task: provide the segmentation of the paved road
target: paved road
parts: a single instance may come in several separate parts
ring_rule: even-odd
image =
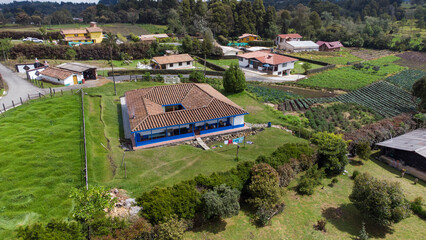
[[[7,84],[8,88],[6,95],[1,97],[0,102],[1,109],[3,103],[7,106],[12,105],[12,101],[20,104],[20,99],[21,97],[24,101],[28,99],[28,94],[38,94],[39,92],[44,94],[46,90],[36,87],[28,82],[6,67],[0,63],[0,73],[3,77],[3,81]]]

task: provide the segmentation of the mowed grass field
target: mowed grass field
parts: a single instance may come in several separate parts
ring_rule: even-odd
[[[257,239],[261,240],[284,239],[292,240],[297,239],[334,239],[338,240],[345,239],[356,239],[362,226],[362,222],[366,222],[366,227],[371,239],[387,239],[391,240],[408,239],[423,239],[426,228],[425,222],[416,215],[412,215],[408,218],[396,224],[391,229],[381,229],[373,227],[374,223],[362,218],[359,212],[351,203],[348,197],[352,191],[353,181],[350,177],[354,171],[367,172],[380,179],[399,182],[408,200],[412,201],[415,197],[426,196],[425,183],[421,181],[416,185],[412,184],[414,179],[409,176],[402,179],[397,171],[390,167],[374,160],[368,160],[364,165],[350,164],[346,167],[350,175],[341,175],[337,177],[339,181],[333,188],[329,186],[331,179],[323,179],[324,189],[317,187],[314,194],[310,196],[299,196],[294,189],[297,184],[297,180],[293,180],[283,196],[285,207],[283,213],[273,217],[270,224],[266,227],[258,228],[252,223],[248,213],[244,210],[237,216],[190,231],[185,234],[185,239]],[[327,219],[326,232],[315,231],[313,227],[319,219]]]
[[[73,204],[72,200],[68,197],[70,189],[81,185],[82,156],[81,151],[81,116],[79,96],[69,96],[49,98],[34,101],[7,112],[4,117],[0,115],[0,239],[8,239],[13,238],[13,232],[18,226],[40,221],[47,221],[53,218],[64,218],[69,217]]]
[[[345,65],[349,62],[358,62],[363,60],[351,54],[350,50],[342,47],[341,51],[335,52],[308,52],[292,53],[292,55],[299,57],[310,59],[318,61],[325,62],[331,64],[341,65]]]
[[[226,146],[222,143],[211,144],[219,147],[206,152],[200,148],[196,148],[190,145],[183,145],[125,152],[124,159],[127,172],[127,178],[125,178],[125,170],[123,162],[123,150],[119,148],[119,137],[122,136],[121,107],[118,98],[112,95],[112,84],[107,84],[100,88],[89,89],[85,90],[92,96],[86,96],[86,108],[88,112],[88,119],[87,123],[88,133],[89,165],[89,178],[98,183],[113,187],[122,188],[128,190],[131,196],[137,197],[141,193],[152,189],[157,186],[162,187],[170,186],[180,181],[191,179],[199,174],[210,174],[217,171],[225,171],[233,167],[238,163],[234,160],[236,152],[236,146]],[[250,136],[245,139],[254,143],[240,148],[239,153],[240,161],[255,160],[258,155],[262,154],[267,155],[271,153],[279,146],[287,142],[305,142],[305,140],[297,138],[286,132],[278,129],[268,129],[254,136]],[[116,85],[120,96],[127,90],[158,85],[154,83],[122,83]],[[264,105],[254,100],[253,104],[260,108]],[[239,97],[229,96],[232,100],[241,98]],[[260,112],[254,112],[253,115],[263,114]],[[248,96],[244,95],[246,99],[252,99]]]

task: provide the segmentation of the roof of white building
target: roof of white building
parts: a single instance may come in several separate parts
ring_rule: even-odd
[[[312,41],[290,41],[285,43],[289,44],[295,48],[317,48],[318,50],[319,46],[317,44]]]
[[[379,146],[391,148],[400,150],[409,151],[413,151],[425,157],[426,157],[426,129],[418,129],[413,131],[397,137],[381,142],[377,144]]]

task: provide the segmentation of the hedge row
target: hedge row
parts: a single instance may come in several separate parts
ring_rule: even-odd
[[[10,38],[16,40],[22,39],[23,38],[30,37],[42,39],[43,37],[40,33],[36,32],[28,32],[10,31],[4,31],[0,32],[0,38]],[[46,36],[43,38],[47,39],[51,39],[55,40],[60,39],[62,38],[60,33],[58,32],[47,32]]]
[[[82,60],[102,59],[106,60],[110,59],[110,52],[107,46],[103,44],[96,44],[86,45],[71,47],[67,45],[59,45],[37,44],[18,44],[11,49],[10,54],[11,58],[15,58],[20,55],[29,58],[52,59],[70,59],[66,52],[70,49],[75,50],[77,54],[75,59]],[[139,59],[146,58],[150,45],[146,43],[127,43],[119,45],[119,48],[113,50],[113,59],[120,60],[120,53],[127,53],[135,59]]]
[[[274,45],[274,41],[270,40],[264,40],[262,41],[251,41],[248,43],[250,47],[251,46],[258,46],[269,47],[273,47]]]
[[[307,75],[308,74],[318,73],[326,70],[332,69],[336,67],[336,65],[326,65],[326,66],[314,69],[311,69],[307,71]]]
[[[143,75],[148,72],[154,75],[158,74],[163,75],[172,75],[185,74],[189,74],[195,71],[204,73],[204,71],[202,70],[180,69],[182,70],[176,69],[138,69],[134,70],[118,70],[114,71],[114,76],[129,75]],[[213,71],[206,71],[206,75],[215,76],[223,76],[225,72]],[[108,76],[112,76],[113,75],[111,71],[107,72]]]

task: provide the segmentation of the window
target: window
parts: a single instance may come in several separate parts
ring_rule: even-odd
[[[74,34],[75,37],[78,37],[78,34]]]
[[[182,66],[182,62],[179,62],[179,66]]]
[[[170,67],[173,67],[173,63],[172,64],[171,62]]]
[[[190,65],[190,61],[189,62],[188,60],[187,65]]]
[[[282,67],[286,67],[287,65],[287,63],[283,63],[282,66]]]

